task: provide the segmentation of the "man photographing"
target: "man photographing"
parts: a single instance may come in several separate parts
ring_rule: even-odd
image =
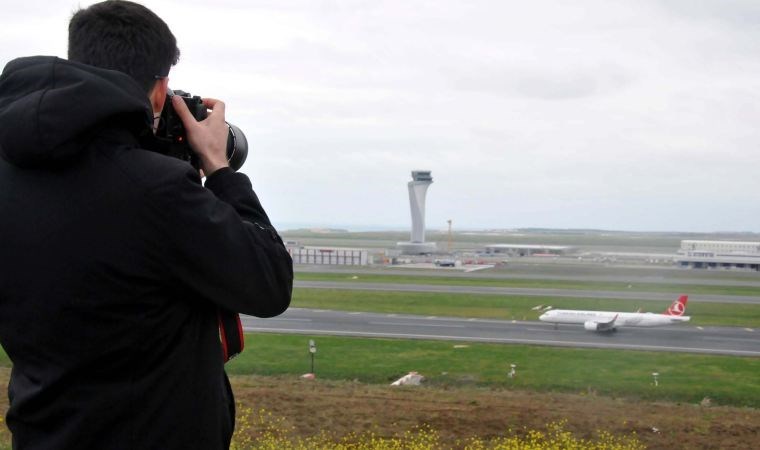
[[[269,317],[285,312],[291,300],[292,262],[246,176],[229,169],[226,156],[227,129],[223,102],[204,98],[209,117],[198,123],[179,97],[173,100],[206,179],[204,186],[197,170],[187,163],[143,148],[166,101],[169,70],[178,60],[176,41],[165,22],[145,7],[127,1],[109,0],[76,12],[69,25],[69,60],[40,56],[16,59],[7,64],[0,78],[0,342],[12,361],[7,420],[15,449],[228,449],[234,425],[234,399],[226,376],[218,323],[219,310]]]

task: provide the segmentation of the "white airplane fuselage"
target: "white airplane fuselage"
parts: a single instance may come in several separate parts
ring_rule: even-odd
[[[611,323],[610,328],[629,327],[654,327],[687,322],[691,319],[687,316],[677,316],[653,313],[634,313],[599,311],[569,310],[551,310],[538,317],[541,321],[558,324],[594,324]],[[590,325],[585,328],[591,330]],[[599,328],[600,331],[605,328]]]

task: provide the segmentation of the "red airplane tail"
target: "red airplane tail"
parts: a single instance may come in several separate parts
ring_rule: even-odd
[[[687,295],[681,295],[678,299],[673,302],[667,309],[664,314],[672,316],[682,316],[685,314],[688,297]]]

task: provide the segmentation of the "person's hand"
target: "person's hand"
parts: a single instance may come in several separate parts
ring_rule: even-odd
[[[186,131],[189,144],[199,157],[202,172],[205,176],[209,176],[218,169],[229,166],[226,153],[228,134],[228,127],[225,121],[225,104],[219,100],[206,98],[202,99],[204,105],[210,110],[207,118],[198,123],[180,96],[176,95],[171,98],[174,109],[182,121]]]

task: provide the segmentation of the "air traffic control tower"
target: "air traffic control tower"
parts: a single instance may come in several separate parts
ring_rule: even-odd
[[[402,254],[413,255],[432,253],[436,251],[436,243],[425,243],[425,201],[427,189],[433,181],[430,171],[412,171],[412,181],[408,183],[408,187],[410,203],[412,223],[411,237],[410,242],[400,242],[396,245],[402,250]]]

